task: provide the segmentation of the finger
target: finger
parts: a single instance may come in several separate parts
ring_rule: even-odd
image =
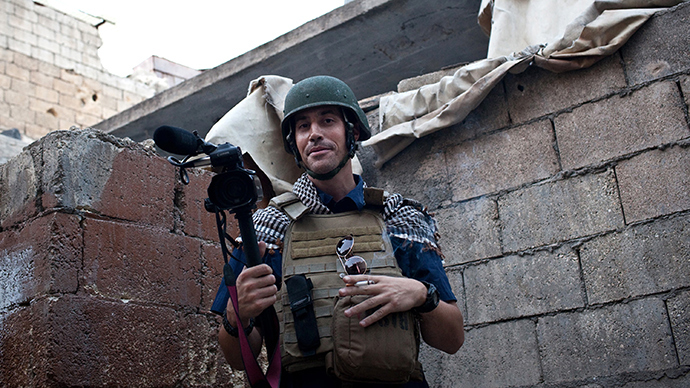
[[[249,303],[240,307],[240,312],[242,317],[255,317],[259,315],[263,311],[270,306],[274,304],[277,298],[275,294],[270,296],[262,298],[258,298],[254,299]]]
[[[261,264],[253,267],[245,267],[242,271],[237,278],[236,282],[238,285],[247,281],[250,279],[256,279],[273,273],[271,267],[265,264]]]
[[[380,308],[387,304],[384,299],[380,296],[373,296],[364,300],[357,304],[352,306],[346,310],[344,312],[347,317],[360,316],[358,315],[366,314],[367,311],[375,308],[381,306]]]
[[[253,279],[245,283],[243,283],[241,287],[238,287],[238,296],[241,304],[247,304],[259,299],[274,296],[277,292],[277,288],[275,284],[273,275],[267,275],[265,278]]]
[[[254,278],[252,282],[254,287],[258,288],[262,288],[271,286],[275,285],[275,277],[273,274],[269,274],[256,278]]]
[[[358,314],[362,314],[363,318],[359,323],[362,327],[366,327],[372,324],[377,322],[383,318],[391,312],[387,305],[382,305],[377,309],[375,309],[368,317],[363,315],[377,305],[371,306],[361,306],[362,304],[361,302],[360,304],[346,311],[346,317],[348,312],[351,314],[348,316],[358,316]]]
[[[260,311],[262,311],[275,303],[277,299],[277,295],[275,293],[273,294],[268,296],[260,299],[259,300],[257,304],[260,306]]]
[[[240,314],[243,318],[254,317],[258,315],[264,310],[275,303],[277,299],[277,289],[274,284],[272,286],[255,291],[240,298],[239,305],[239,309]]]
[[[265,268],[249,268],[241,273],[236,282],[237,290],[240,302],[251,301],[252,299],[269,296],[274,294],[277,292],[277,288],[275,284],[275,278],[269,266],[262,265],[256,267],[265,266]]]
[[[380,276],[364,275],[347,275],[342,278],[345,283],[353,284],[357,282],[362,281],[370,280],[376,283],[380,282],[384,277]]]
[[[360,326],[365,327],[369,326],[372,324],[377,322],[386,316],[389,313],[385,310],[385,306],[382,306],[382,307],[373,312],[372,314],[366,317],[359,322]]]
[[[274,296],[277,294],[277,286],[273,283],[271,283],[261,288],[257,288],[251,291],[250,295],[248,295],[249,298],[258,299]]]
[[[380,292],[380,288],[375,286],[377,285],[370,280],[363,280],[358,282],[352,283],[347,283],[346,287],[339,289],[339,296],[341,297],[359,295],[375,295]]]
[[[267,275],[268,274],[272,274],[273,272],[272,268],[269,265],[265,264],[261,264],[251,267],[246,267],[241,273],[247,272],[246,276],[258,277]]]

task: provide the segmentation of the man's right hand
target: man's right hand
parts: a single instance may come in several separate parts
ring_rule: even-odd
[[[238,305],[243,327],[249,326],[249,319],[258,316],[262,311],[270,306],[276,301],[277,295],[276,279],[270,266],[266,264],[262,264],[252,267],[245,267],[240,273],[236,280],[236,285],[238,296]],[[226,308],[228,321],[232,326],[237,327],[237,325],[232,302],[229,300]],[[267,245],[263,242],[259,242],[259,248],[262,258]]]

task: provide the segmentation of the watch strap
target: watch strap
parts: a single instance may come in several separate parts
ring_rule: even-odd
[[[239,333],[237,328],[232,326],[228,320],[227,318],[227,314],[223,314],[222,321],[223,326],[228,334],[236,338],[240,337],[239,336]],[[245,328],[244,327],[244,332],[247,336],[253,331],[254,325],[254,319],[250,319],[249,325]]]
[[[427,289],[427,293],[425,302],[422,305],[415,308],[415,311],[419,313],[427,313],[432,311],[438,306],[439,302],[439,292],[435,286],[436,285],[423,281],[421,281]]]

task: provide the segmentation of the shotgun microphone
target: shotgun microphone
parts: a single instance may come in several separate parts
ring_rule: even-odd
[[[196,155],[203,151],[199,148],[207,143],[196,134],[177,127],[169,126],[165,125],[156,129],[153,136],[153,140],[158,147],[167,152],[180,155]]]

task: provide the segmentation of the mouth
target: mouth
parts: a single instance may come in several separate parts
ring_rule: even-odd
[[[307,152],[308,156],[317,156],[324,153],[331,151],[331,147],[321,146],[314,146]]]

